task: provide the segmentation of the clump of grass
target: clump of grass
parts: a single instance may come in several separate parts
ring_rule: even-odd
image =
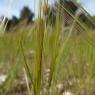
[[[44,57],[46,56],[50,56],[50,62],[48,63],[50,71],[48,83],[47,94],[50,94],[50,89],[52,85],[53,80],[55,71],[56,70],[56,66],[58,62],[59,59],[60,61],[60,53],[63,53],[64,43],[61,45],[60,38],[60,34],[62,30],[61,31],[60,16],[59,11],[58,14],[56,16],[56,22],[55,20],[56,24],[55,23],[54,27],[52,27],[52,30],[50,34],[49,33],[47,30],[47,26],[45,26],[45,21],[41,15],[41,11],[40,9],[40,13],[39,16],[40,14],[37,24],[37,29],[35,31],[35,50],[34,48],[35,53],[35,57],[33,58],[35,58],[34,65],[35,63],[34,68],[35,68],[34,70],[33,79],[32,79],[33,81],[34,95],[39,95],[43,92],[41,91],[42,85],[42,75],[43,77],[42,73],[44,68],[43,67],[44,64],[46,64],[45,58],[46,59],[48,59]],[[45,48],[48,48],[44,45],[46,45],[46,43],[43,42],[47,39],[45,38],[47,35],[48,39],[46,40],[50,39],[49,43],[47,43],[48,45],[52,45],[47,47],[50,47],[50,51],[49,52],[45,51]],[[69,31],[70,34],[68,35],[66,43],[67,43],[68,40],[72,32],[76,22],[77,18],[76,17],[70,29],[70,33]],[[61,52],[59,52],[60,50],[61,47]],[[43,59],[44,61],[45,63],[43,63]],[[26,61],[25,64],[27,64]],[[47,54],[49,55],[46,55]],[[28,72],[29,74],[29,71]]]

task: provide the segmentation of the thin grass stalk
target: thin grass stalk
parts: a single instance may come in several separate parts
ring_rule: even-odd
[[[29,68],[27,64],[27,61],[25,56],[23,46],[21,42],[20,44],[22,53],[24,60],[24,66],[27,72],[27,74],[29,77],[33,86],[34,86],[33,78],[32,78]]]
[[[58,47],[57,49],[58,42],[58,38],[60,37],[58,37],[60,33],[59,34],[60,28],[59,24],[60,26],[60,12],[58,11],[58,13],[56,17],[56,26],[54,27],[58,28],[55,30],[58,32],[55,32],[54,39],[53,43],[54,42],[53,46],[54,45],[52,48],[53,48],[51,57],[51,61],[50,70],[51,70],[49,78],[49,89],[50,89],[53,77],[56,65],[57,51]],[[67,39],[69,39],[70,36],[73,30],[76,23],[77,18],[75,18],[71,28],[70,29],[70,34],[69,34]],[[60,3],[59,5],[59,9],[58,10],[60,10],[61,6],[60,8]],[[76,17],[78,17],[77,15]],[[48,90],[48,92],[49,92],[49,91]]]
[[[87,16],[88,20],[94,25],[95,25],[95,21],[87,11],[74,0],[71,1],[74,3],[79,9],[80,7],[80,10],[84,12]]]
[[[35,71],[34,78],[35,84],[34,87],[35,85],[35,90],[34,94],[36,95],[40,95],[41,91],[41,87],[42,73],[43,59],[43,50],[44,36],[45,27],[44,20],[43,19],[39,19],[38,26],[38,28],[36,32],[36,40],[35,44],[36,42],[35,53],[35,69],[34,73]]]
[[[54,28],[56,28],[53,30],[56,30],[52,32],[54,32],[52,40],[53,41],[52,44],[52,49],[51,56],[50,69],[49,82],[47,95],[51,94],[50,93],[50,90],[52,83],[55,71],[56,64],[56,60],[58,52],[59,40],[59,38],[61,30],[60,22],[61,18],[59,11],[58,13],[56,16],[56,23]],[[59,10],[60,10],[60,5],[58,9]]]
[[[77,22],[77,20],[79,16],[77,15],[76,15],[74,20],[73,21],[73,22],[69,30],[68,36],[67,37],[63,44],[62,44],[58,53],[58,55],[56,61],[58,63],[60,63],[63,53],[64,50],[66,45],[68,42],[74,29],[75,29],[75,26]]]
[[[28,95],[31,95],[31,91],[28,79],[26,69],[24,67],[23,71],[24,69],[24,74],[27,87]]]
[[[1,31],[0,32],[3,33],[4,33],[6,28],[7,22],[4,21],[6,21],[6,17],[4,15],[4,17],[1,24],[0,25],[0,29]]]
[[[77,19],[76,21],[85,32],[88,32],[89,29]],[[68,11],[64,6],[60,6],[73,18],[74,20],[75,18],[75,17],[70,11],[69,13],[69,9]],[[60,15],[62,15],[61,13]],[[59,3],[58,2],[58,4],[59,4]],[[56,7],[56,9],[57,9],[57,8]],[[59,9],[59,11],[60,11],[60,10]]]

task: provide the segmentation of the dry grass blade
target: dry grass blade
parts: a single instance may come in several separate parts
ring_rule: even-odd
[[[45,24],[43,19],[39,19],[38,24],[38,28],[36,32],[36,41],[35,45],[36,43],[35,50],[35,64],[34,77],[34,82],[35,80],[34,84],[36,85],[34,85],[35,89],[35,93],[34,91],[35,95],[40,95],[41,91],[41,87],[42,73],[43,59],[43,48],[44,38]]]
[[[24,65],[28,75],[31,81],[32,85],[34,85],[32,76],[31,75],[29,68],[27,64],[27,62],[24,52],[22,43],[20,43],[22,53],[24,58],[24,63],[25,61]]]

